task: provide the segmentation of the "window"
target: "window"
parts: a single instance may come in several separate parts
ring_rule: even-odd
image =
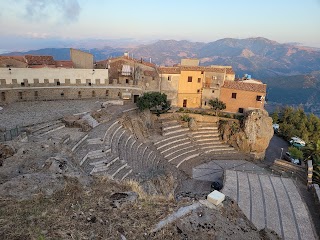
[[[49,84],[49,79],[44,79],[44,83],[47,84]]]
[[[57,86],[60,86],[60,82],[58,81],[56,82]]]
[[[168,76],[168,79],[166,80],[171,81],[171,76]]]
[[[81,84],[81,79],[76,79],[76,84]]]
[[[262,96],[258,95],[257,94],[256,101],[262,101]]]
[[[130,83],[129,82],[129,79],[126,79],[126,84]]]
[[[34,94],[35,97],[38,97],[38,91],[35,91]]]
[[[93,84],[90,82],[87,84],[90,86]]]
[[[1,92],[1,101],[6,101],[6,97],[5,92]]]
[[[78,98],[81,98],[81,91],[78,91]]]
[[[17,79],[12,79],[12,84],[17,84]]]
[[[107,89],[105,94],[107,98],[109,95],[109,90],[108,91]]]
[[[188,76],[188,82],[192,82],[192,76]]]
[[[216,92],[214,91],[216,90],[212,90],[212,93]]]
[[[243,113],[244,111],[244,109],[243,108],[239,108],[238,111],[239,113]]]
[[[21,86],[25,86],[25,83],[23,82],[21,82]]]
[[[198,88],[197,93],[200,93],[200,89],[199,90]]]
[[[99,85],[100,83],[100,79],[95,79],[96,84]]]
[[[155,77],[152,77],[152,80],[155,80]]]
[[[201,83],[201,78],[198,78],[198,83]]]
[[[64,97],[64,92],[61,92],[61,97]]]
[[[235,99],[237,98],[237,93],[232,93],[232,98]]]
[[[204,103],[205,107],[207,104],[206,100]]]
[[[34,80],[34,84],[39,84],[39,79],[34,79],[33,82]]]
[[[96,95],[95,91],[92,91],[92,97],[96,97]]]

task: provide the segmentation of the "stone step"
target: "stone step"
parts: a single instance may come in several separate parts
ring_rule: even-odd
[[[81,160],[80,162],[80,166],[82,166],[88,158],[89,160],[101,158],[108,156],[106,155],[111,153],[111,149],[106,149],[108,150],[97,150],[88,152]]]
[[[115,121],[111,123],[105,132],[103,139],[105,143],[106,139],[107,141],[107,135],[108,137],[111,131],[116,125],[120,124],[120,122],[119,121]]]
[[[188,132],[190,130],[186,128],[182,128],[174,131],[167,132],[163,132],[163,136],[167,136],[180,133],[180,134],[184,132]]]
[[[163,154],[167,154],[171,152],[172,150],[174,151],[178,149],[178,148],[187,147],[189,145],[193,145],[190,140],[186,140],[181,142],[180,143],[171,145],[166,147],[165,149],[161,149],[160,153]]]
[[[196,153],[192,155],[190,155],[181,160],[176,166],[177,168],[181,167],[179,166],[189,160],[199,156],[200,154],[201,153]]]
[[[170,158],[168,157],[172,156],[176,154],[179,154],[180,152],[187,151],[191,149],[194,149],[195,147],[195,146],[190,144],[190,145],[185,146],[187,147],[180,148],[175,151],[173,151],[164,155],[164,158]]]
[[[162,149],[168,146],[183,142],[187,141],[191,142],[190,141],[188,137],[183,137],[185,138],[174,139],[176,140],[170,141],[164,144],[157,147],[157,149],[161,151],[161,149]]]
[[[98,123],[97,120],[93,118],[90,114],[87,114],[83,116],[82,119],[86,121],[90,127],[91,126],[93,128],[94,128],[99,125],[99,121]]]
[[[194,148],[193,149],[189,149],[185,151],[184,151],[181,153],[174,155],[176,156],[171,156],[166,159],[168,159],[168,163],[169,162],[177,161],[178,160],[178,162],[181,162],[177,159],[182,158],[184,158],[186,156],[194,154],[196,152],[198,152],[198,149]]]
[[[216,142],[220,141],[220,138],[218,137],[209,137],[205,138],[195,139],[195,143],[196,141],[199,145],[200,144],[203,142],[208,142],[209,141]]]
[[[94,167],[90,173],[91,174],[93,174],[99,172],[107,172],[111,166],[117,162],[118,160],[119,162],[119,157],[117,157],[115,158],[109,162],[108,163],[100,161],[89,165],[93,165]]]
[[[86,141],[88,145],[102,144],[103,143],[103,139],[101,138],[89,138],[91,139],[87,139]]]
[[[62,123],[60,120],[55,120],[57,121],[46,122],[37,124],[32,126],[28,126],[27,129],[27,131],[31,134],[33,134],[43,129],[50,127],[50,126],[55,125]]]
[[[154,143],[154,145],[157,145],[163,142],[172,140],[173,139],[174,139],[187,136],[186,133],[180,133],[182,134],[178,134],[170,137],[167,137]]]
[[[162,128],[162,131],[166,131],[174,129],[180,128],[182,127],[178,124],[174,125],[172,125],[165,127]]]
[[[219,133],[218,132],[216,133],[205,132],[201,133],[198,133],[194,134],[193,132],[192,137],[195,139],[201,138],[214,137],[219,137]]]
[[[62,123],[56,123],[58,124],[51,125],[45,128],[42,128],[42,129],[32,133],[35,136],[43,136],[52,132],[56,131],[65,127],[66,126]]]

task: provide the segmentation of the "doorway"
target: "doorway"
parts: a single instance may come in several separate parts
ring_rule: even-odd
[[[184,99],[183,102],[183,107],[187,107],[187,99]]]

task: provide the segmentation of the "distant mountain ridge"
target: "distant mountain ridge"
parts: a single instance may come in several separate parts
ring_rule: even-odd
[[[238,74],[249,73],[258,78],[286,75],[287,76],[292,75],[307,74],[311,72],[320,70],[320,53],[319,49],[305,47],[288,44],[281,44],[265,38],[260,37],[256,38],[238,39],[230,38],[226,38],[207,43],[199,42],[192,42],[184,40],[179,41],[173,40],[160,40],[154,43],[142,45],[132,48],[122,48],[104,47],[89,49],[81,49],[93,53],[95,61],[103,60],[112,57],[120,56],[125,52],[129,52],[131,56],[138,59],[142,58],[149,61],[149,59],[156,64],[169,66],[180,62],[181,58],[199,58],[202,65],[231,65]],[[23,55],[27,54],[44,55],[51,55],[57,60],[69,60],[70,56],[68,48],[48,48],[24,52],[16,52],[4,54],[5,55]]]
[[[151,44],[146,44],[130,48],[98,47],[91,49],[81,49],[93,54],[95,61],[103,60],[112,57],[122,56],[124,52],[129,52],[129,56],[138,59],[142,58],[147,61],[151,58],[151,62],[161,65],[171,66],[180,62],[181,58],[199,58],[201,65],[231,65],[240,78],[244,73],[252,74],[253,78],[259,79],[268,84],[268,100],[276,104],[303,105],[306,111],[314,112],[320,115],[320,50],[315,48],[294,45],[292,44],[282,44],[262,37],[254,38],[241,39],[225,38],[210,43],[169,40],[160,40]],[[5,54],[6,55],[24,55],[28,54],[43,55],[51,55],[57,60],[70,60],[69,48],[48,48],[24,52],[17,52]]]

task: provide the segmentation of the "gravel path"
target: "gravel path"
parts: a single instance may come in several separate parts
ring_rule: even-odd
[[[96,100],[71,100],[49,101],[25,102],[18,102],[6,105],[0,112],[0,129],[9,129],[14,128],[17,126],[26,126],[38,123],[55,120],[67,115],[95,110],[100,108],[101,102]]]

